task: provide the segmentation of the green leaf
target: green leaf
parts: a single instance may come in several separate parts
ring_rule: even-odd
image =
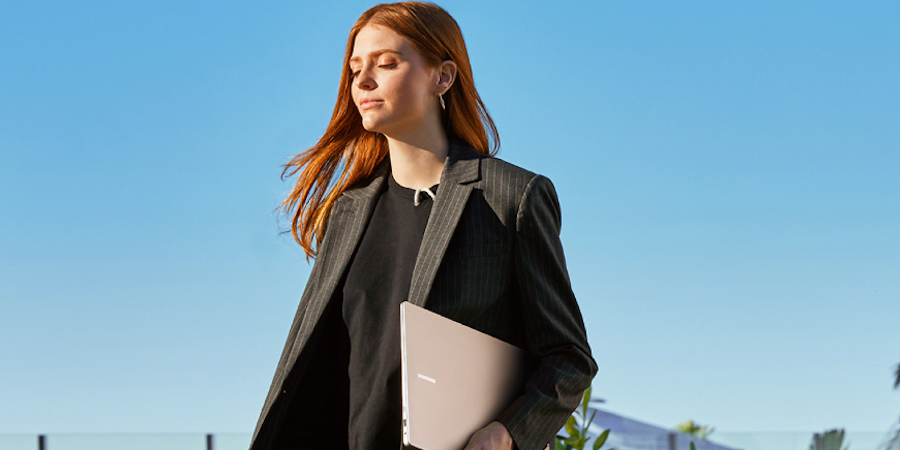
[[[607,429],[597,437],[593,446],[593,450],[597,450],[604,444],[608,437],[610,431],[611,430]]]
[[[690,444],[690,450],[696,450],[696,449],[695,445],[693,441],[691,441]]]
[[[565,428],[570,438],[577,438],[579,433],[576,427],[577,423],[573,415],[568,420],[565,425]]]
[[[592,387],[590,386],[584,391],[583,395],[582,408],[582,418],[585,418],[586,416],[587,409],[591,394]]]
[[[594,411],[589,421],[587,421],[584,427],[585,430],[587,430],[592,422],[596,413],[596,411]]]

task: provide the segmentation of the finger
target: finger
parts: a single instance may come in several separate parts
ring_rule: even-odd
[[[466,446],[463,450],[477,450],[481,448],[480,443],[479,433],[477,431],[469,440]]]

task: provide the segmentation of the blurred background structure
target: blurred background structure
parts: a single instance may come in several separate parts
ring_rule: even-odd
[[[42,436],[44,448],[40,448],[39,435],[0,435],[0,447],[4,450],[221,450],[247,450],[252,433],[225,433],[215,434],[189,433],[119,434],[61,433]],[[690,442],[694,442],[697,450],[729,450],[733,449],[752,450],[809,450],[813,432],[735,432],[717,433],[707,441],[647,424],[642,424],[628,431],[611,432],[603,449],[614,448],[620,450],[688,450]],[[844,441],[851,450],[878,450],[883,442],[883,433],[875,432],[847,433]]]

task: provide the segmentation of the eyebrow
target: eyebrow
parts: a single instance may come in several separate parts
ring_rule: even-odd
[[[380,49],[369,53],[369,56],[373,56],[375,57],[379,56],[384,53],[393,53],[403,57],[403,53],[399,51],[391,49]],[[363,58],[360,56],[355,56],[350,58],[348,62],[351,63],[358,61]]]

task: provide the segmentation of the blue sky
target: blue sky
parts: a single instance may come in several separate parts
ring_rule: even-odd
[[[600,370],[593,387],[611,411],[666,427],[690,419],[727,431],[886,430],[900,412],[900,393],[891,389],[893,369],[900,360],[897,320],[900,315],[900,35],[897,2],[560,2],[440,2],[456,18],[466,38],[478,88],[502,135],[501,158],[552,178],[563,208],[563,238],[571,277]],[[318,140],[332,111],[347,31],[371,2],[92,2],[84,4],[34,1],[0,5],[0,336],[0,433],[65,432],[250,432],[255,422],[309,270],[300,248],[283,235],[275,209],[290,185],[279,180],[280,164]]]

